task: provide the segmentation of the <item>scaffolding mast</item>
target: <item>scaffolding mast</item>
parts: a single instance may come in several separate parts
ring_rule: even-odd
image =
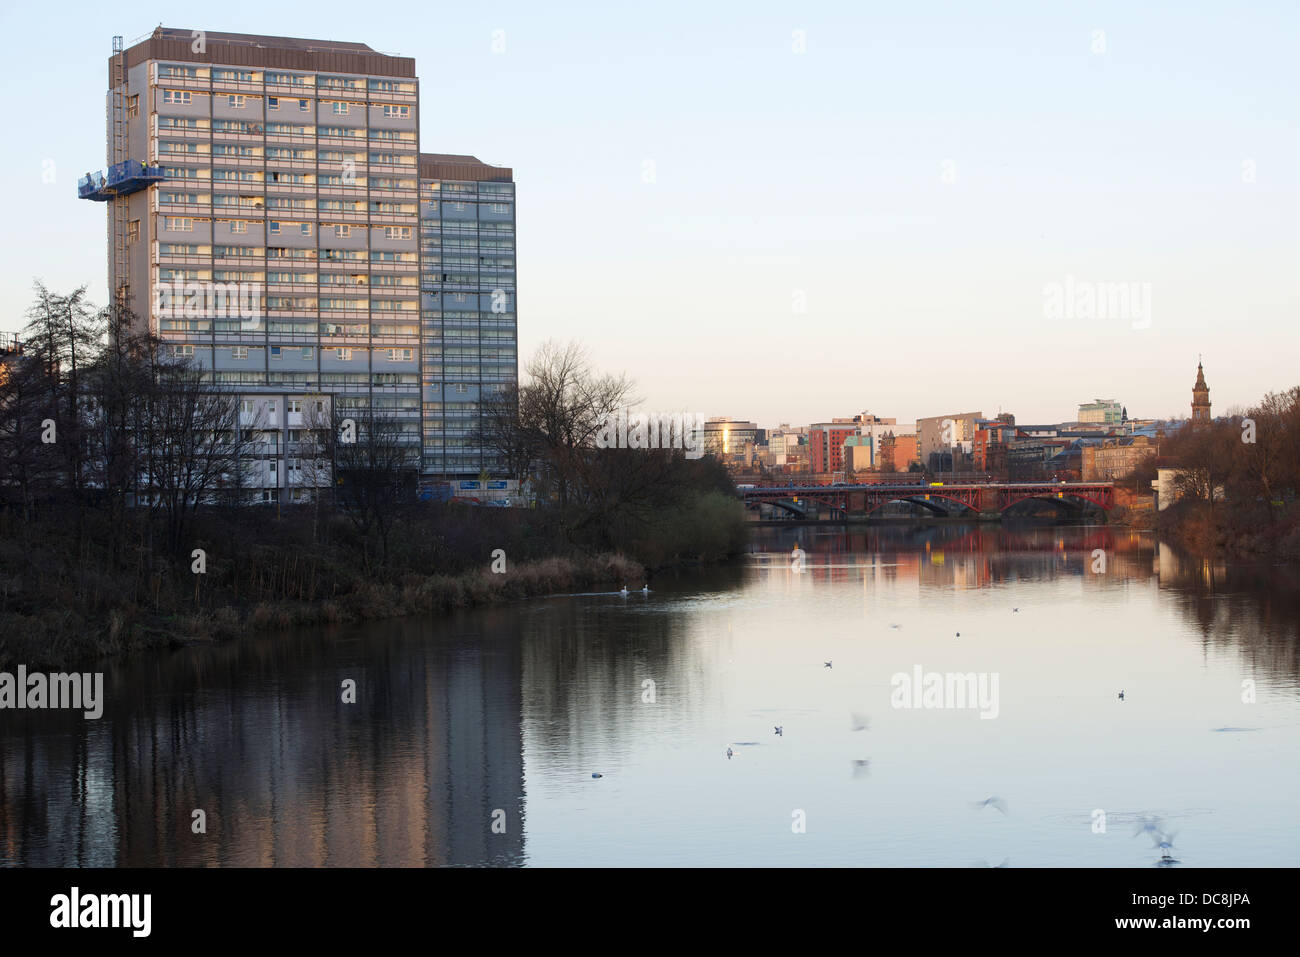
[[[128,133],[126,117],[127,77],[123,36],[112,37],[112,56],[110,74],[107,161],[109,168],[128,160]],[[120,194],[111,199],[108,214],[108,227],[109,273],[111,280],[110,298],[122,309],[130,307],[129,290],[130,275],[129,246],[127,233],[129,214],[129,194]]]

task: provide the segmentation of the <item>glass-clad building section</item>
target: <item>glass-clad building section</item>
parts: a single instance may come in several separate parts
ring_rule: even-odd
[[[487,165],[472,156],[422,153],[419,170],[422,444],[423,474],[434,481],[503,476],[501,464],[480,439],[480,403],[485,396],[518,380],[515,231],[515,186],[511,169]]]

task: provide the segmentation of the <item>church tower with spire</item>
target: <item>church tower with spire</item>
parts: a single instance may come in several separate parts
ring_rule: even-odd
[[[1198,361],[1197,379],[1193,388],[1192,413],[1192,425],[1207,424],[1211,423],[1211,405],[1209,397],[1209,388],[1206,384],[1201,363]]]

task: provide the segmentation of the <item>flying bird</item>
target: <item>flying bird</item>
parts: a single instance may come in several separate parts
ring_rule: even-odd
[[[1119,700],[1124,700],[1125,698],[1125,693],[1122,689],[1118,694],[1118,696],[1117,696]]]
[[[774,726],[774,733],[779,736],[783,735],[783,726]]]
[[[1006,801],[996,796],[992,796],[980,802],[973,802],[971,806],[976,809],[980,809],[984,807],[993,807],[999,811],[1005,816],[1008,812],[1008,806]]]
[[[832,661],[825,661],[824,663],[824,667],[827,668],[832,668]]]

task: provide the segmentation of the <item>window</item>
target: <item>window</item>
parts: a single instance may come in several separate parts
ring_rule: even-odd
[[[234,346],[231,351],[232,359],[239,360],[243,360],[248,358],[248,346]]]
[[[332,113],[336,115],[346,115],[349,111],[349,106],[348,102],[336,101],[332,103]]]
[[[190,91],[180,90],[163,90],[163,104],[189,105],[192,101],[192,95]]]
[[[458,383],[456,386],[456,392],[459,394],[464,394],[468,391],[466,385],[462,383]]]
[[[271,235],[279,235],[281,232],[281,223],[277,221],[271,221],[269,224],[269,230]]]
[[[268,414],[273,415],[276,413],[276,400],[271,399],[267,403],[267,410]]]
[[[277,360],[281,358],[281,346],[270,346],[270,357]]]
[[[278,110],[279,108],[278,97],[272,97],[267,97],[267,106],[268,110]]]
[[[336,237],[350,237],[350,225],[334,225],[334,233]]]
[[[177,345],[172,347],[172,355],[180,357],[192,357],[194,354],[194,345]]]
[[[383,108],[383,116],[386,118],[409,118],[410,114],[410,107],[405,105],[385,105]]]
[[[228,96],[228,105],[232,108],[237,108],[241,109],[245,107],[245,96],[241,94],[232,94]]]
[[[135,117],[139,115],[139,94],[129,95],[127,102],[127,117]]]
[[[304,236],[312,236],[312,225],[309,223],[302,223],[300,226],[300,233]]]
[[[174,217],[168,216],[164,218],[164,228],[168,230],[179,231],[193,231],[193,219],[190,217]]]
[[[385,228],[385,237],[391,239],[410,239],[412,234],[411,227],[407,226],[389,226]]]
[[[336,351],[336,358],[341,361],[351,361],[352,357],[352,348],[339,348],[334,351]]]
[[[313,347],[303,347],[301,350],[301,357],[305,360],[311,360],[313,357]]]
[[[128,222],[127,237],[127,241],[131,243],[138,242],[140,229],[140,220],[132,220]]]
[[[247,221],[238,220],[234,220],[229,223],[231,233],[246,233],[248,225]]]
[[[302,412],[302,401],[297,399],[289,399],[287,402],[287,411],[292,414]]]
[[[309,100],[305,99],[299,99],[298,101],[299,111],[306,112],[310,110]]]
[[[388,356],[388,361],[410,361],[413,357],[413,349],[409,348],[393,348],[387,350]]]

